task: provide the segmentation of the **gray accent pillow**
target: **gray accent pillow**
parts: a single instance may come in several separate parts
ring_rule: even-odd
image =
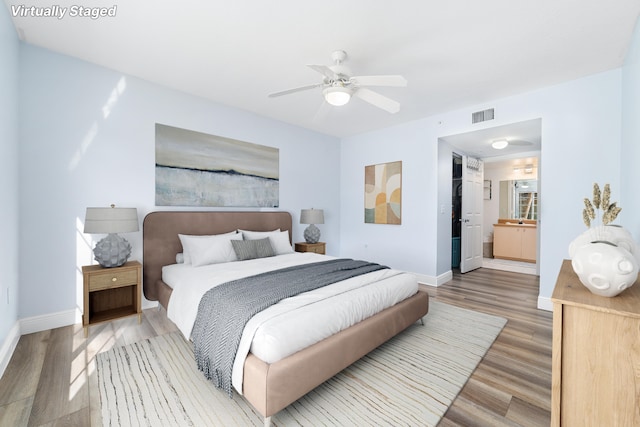
[[[254,240],[231,240],[232,245],[238,259],[239,260],[247,260],[251,259],[275,256],[275,253],[271,245],[268,236],[267,238]]]

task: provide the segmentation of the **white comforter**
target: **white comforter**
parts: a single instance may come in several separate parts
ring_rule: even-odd
[[[249,351],[267,363],[273,363],[357,323],[386,308],[415,294],[418,288],[417,281],[413,275],[390,269],[385,269],[359,276],[325,287],[283,300],[253,317],[245,327],[234,364],[232,381],[235,389],[242,395],[243,364]],[[168,317],[175,323],[186,338],[190,338],[200,299],[210,288],[232,280],[282,268],[330,259],[330,257],[311,253],[293,253],[287,255],[221,264],[216,264],[193,268],[189,265],[177,264],[163,267],[163,279],[173,290],[168,309]]]

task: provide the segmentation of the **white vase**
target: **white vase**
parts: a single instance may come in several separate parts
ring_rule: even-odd
[[[638,262],[635,256],[622,246],[618,246],[610,242],[595,241],[574,246],[569,252],[573,252],[572,265],[582,284],[595,294],[606,297],[614,297],[635,283],[638,275]],[[638,248],[634,244],[634,249]]]
[[[617,225],[603,225],[591,228],[582,233],[571,242],[569,246],[569,253],[570,259],[573,259],[576,250],[581,246],[588,243],[596,241],[607,241],[625,249],[633,255],[640,266],[640,249],[633,239],[631,233],[621,226]]]

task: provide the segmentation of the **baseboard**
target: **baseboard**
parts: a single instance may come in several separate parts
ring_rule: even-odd
[[[445,283],[449,282],[453,278],[453,274],[451,270],[450,270],[440,275],[435,277],[414,273],[413,274],[417,276],[419,284],[436,287],[440,286]]]
[[[82,314],[79,309],[73,310],[74,309],[26,318],[19,320],[19,329],[21,335],[77,324],[82,322]],[[146,298],[143,302],[143,309],[158,307],[158,301],[147,301]]]
[[[14,352],[20,337],[20,324],[17,320],[11,329],[8,334],[3,344],[0,348],[0,377],[2,377]]]
[[[73,325],[77,323],[81,323],[81,315],[79,310],[74,310],[70,310],[54,313],[26,318],[20,320],[20,332],[22,335],[66,326]]]
[[[553,303],[549,297],[543,297],[539,296],[538,299],[537,308],[543,310],[549,311],[553,311]]]
[[[537,267],[535,263],[529,263],[497,259],[493,258],[484,258],[482,266],[484,268],[495,269],[497,270],[515,272],[525,274],[534,275],[538,275],[537,271]]]

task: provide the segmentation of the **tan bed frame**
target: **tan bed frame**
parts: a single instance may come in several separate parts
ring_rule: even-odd
[[[265,419],[265,425],[270,425],[270,417],[359,359],[427,314],[429,301],[427,292],[419,291],[416,295],[310,347],[272,364],[268,364],[249,353],[244,366],[243,395]],[[176,254],[183,251],[177,234],[205,235],[222,233],[238,229],[268,231],[276,229],[287,230],[291,239],[292,218],[288,212],[220,211],[194,212],[174,211],[150,212],[145,218],[143,226],[143,286],[145,297],[150,300],[158,300],[166,309],[172,289],[162,281],[162,266],[175,263]]]

